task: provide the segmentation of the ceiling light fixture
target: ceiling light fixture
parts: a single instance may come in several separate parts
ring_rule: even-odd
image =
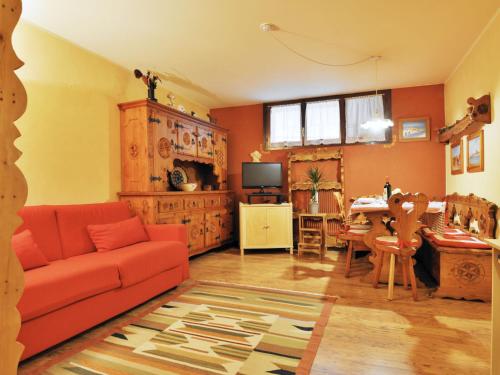
[[[384,118],[384,114],[379,112],[377,107],[372,118],[367,121],[360,126],[364,129],[374,129],[372,130],[385,129],[391,127],[394,125],[392,120]],[[369,58],[375,62],[375,96],[378,95],[378,63],[382,56],[373,56]]]

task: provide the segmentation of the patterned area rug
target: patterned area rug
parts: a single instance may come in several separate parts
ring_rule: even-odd
[[[82,350],[49,367],[44,373],[49,374],[93,375],[98,374],[183,374],[187,375],[208,374],[247,375],[270,374],[308,374],[315,356],[335,298],[318,295],[206,282],[198,282],[188,290],[176,295],[142,318],[138,318],[126,326],[117,329],[109,336],[87,346]]]

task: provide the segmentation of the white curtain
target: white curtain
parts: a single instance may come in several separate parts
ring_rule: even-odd
[[[309,145],[330,144],[341,143],[340,124],[340,106],[338,100],[327,100],[329,101],[307,102],[306,108],[305,144]]]
[[[346,98],[345,102],[346,120],[346,143],[367,142],[386,141],[385,130],[385,128],[372,129],[374,128],[364,129],[361,125],[376,117],[383,118],[384,116],[384,108],[382,95],[372,95],[368,96]]]
[[[301,134],[301,104],[292,104],[288,105],[272,106],[270,110],[270,143],[271,147],[283,147],[298,146],[302,145]]]

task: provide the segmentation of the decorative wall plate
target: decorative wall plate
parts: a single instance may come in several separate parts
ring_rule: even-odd
[[[177,167],[175,168],[174,168],[170,175],[170,178],[171,182],[175,188],[180,189],[180,185],[188,182],[188,179],[186,171],[182,168],[181,167]]]

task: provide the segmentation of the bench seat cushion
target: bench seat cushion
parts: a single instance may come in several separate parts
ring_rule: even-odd
[[[455,238],[447,238],[441,235],[436,234],[432,236],[432,240],[439,246],[452,247],[462,248],[483,249],[490,249],[491,246],[484,242],[474,237],[468,236],[470,237],[463,236]]]
[[[399,244],[399,240],[397,236],[380,236],[375,239],[375,244],[391,246],[398,246]],[[410,246],[418,246],[420,242],[416,239],[412,239]]]

